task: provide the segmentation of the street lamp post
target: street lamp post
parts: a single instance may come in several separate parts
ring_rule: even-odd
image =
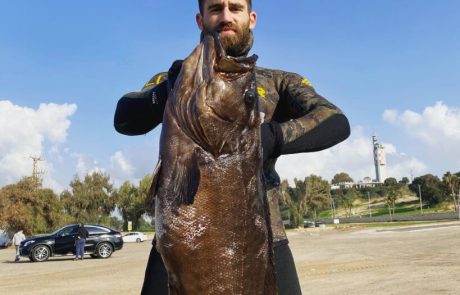
[[[370,201],[370,196],[369,191],[367,191],[368,201],[369,213],[370,217],[372,217],[372,213]]]
[[[420,205],[420,209],[422,215],[423,213],[423,209],[422,200],[421,191],[421,187],[419,183],[418,187],[419,193]]]
[[[332,195],[330,195],[331,199],[331,203],[332,215],[332,220],[336,219],[335,218],[335,208],[334,197],[333,199]]]
[[[460,221],[460,188],[459,191],[457,198],[457,203],[458,217]]]

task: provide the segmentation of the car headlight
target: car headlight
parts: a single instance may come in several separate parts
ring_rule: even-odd
[[[27,246],[34,243],[36,241],[33,240],[29,240],[31,241],[26,241],[28,242],[24,243],[24,247],[28,247]]]

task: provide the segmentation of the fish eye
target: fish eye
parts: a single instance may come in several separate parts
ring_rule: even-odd
[[[256,96],[254,91],[247,91],[245,94],[245,100],[246,104],[250,105],[254,103],[256,99]]]

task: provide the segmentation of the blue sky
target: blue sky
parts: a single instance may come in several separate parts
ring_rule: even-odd
[[[258,14],[253,53],[259,54],[259,66],[296,72],[307,77],[318,92],[340,107],[349,118],[353,133],[349,140],[327,151],[311,154],[282,157],[277,168],[283,178],[304,177],[314,172],[328,179],[338,172],[347,171],[357,180],[373,174],[370,138],[374,131],[387,149],[388,175],[398,177],[431,173],[441,176],[446,171],[460,171],[460,162],[456,146],[460,143],[460,83],[460,2],[453,0],[414,0],[294,1],[254,0],[254,9]],[[11,182],[31,172],[30,154],[42,155],[46,184],[58,190],[66,187],[74,175],[99,170],[109,173],[116,184],[124,180],[136,181],[152,171],[156,161],[159,129],[144,136],[130,137],[117,134],[113,127],[113,116],[117,100],[126,92],[137,90],[155,73],[167,70],[174,60],[186,57],[198,43],[199,31],[195,23],[196,1],[108,1],[0,1],[0,126],[3,131],[0,137],[0,186]]]

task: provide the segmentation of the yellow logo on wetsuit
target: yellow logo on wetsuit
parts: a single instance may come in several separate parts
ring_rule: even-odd
[[[301,82],[301,83],[311,87],[313,87],[311,83],[308,79],[304,78]]]
[[[266,90],[260,87],[257,87],[257,89],[259,97],[265,98]]]
[[[156,77],[155,81],[150,81],[146,83],[144,87],[154,86],[159,84],[164,76],[166,75],[164,74],[160,74]]]

